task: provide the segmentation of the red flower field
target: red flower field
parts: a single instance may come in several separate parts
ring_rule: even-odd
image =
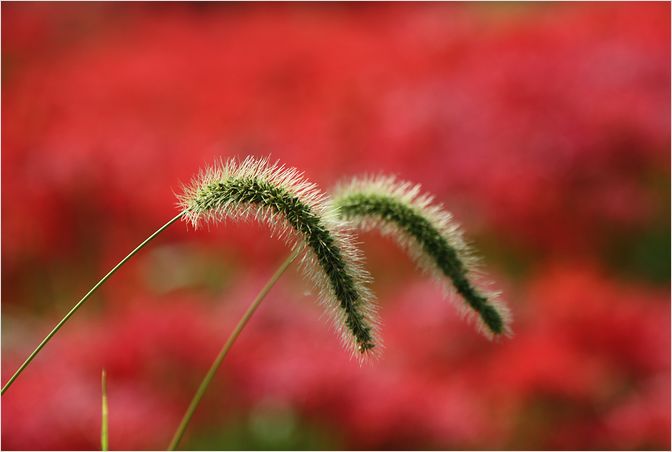
[[[454,214],[513,313],[513,338],[490,343],[462,320],[434,283],[392,242],[371,232],[359,236],[380,308],[383,354],[362,366],[341,346],[307,281],[294,269],[284,276],[261,306],[224,363],[181,445],[187,449],[670,449],[670,7],[669,3],[626,3],[490,3],[420,4],[2,3],[2,384],[67,310],[124,255],[177,213],[175,193],[200,169],[220,157],[267,156],[299,169],[325,190],[355,174],[385,172],[420,183]],[[110,280],[60,332],[2,398],[2,449],[98,449],[100,445],[100,372],[107,369],[111,449],[165,449],[203,375],[244,310],[289,251],[260,224],[231,222],[197,231],[182,223],[172,226]]]

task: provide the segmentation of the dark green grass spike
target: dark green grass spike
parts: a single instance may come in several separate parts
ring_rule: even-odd
[[[419,188],[406,183],[401,183],[391,178],[381,178],[370,180],[355,180],[341,190],[337,190],[334,201],[341,217],[367,229],[381,228],[414,253],[421,265],[432,268],[449,279],[455,290],[464,300],[471,310],[478,315],[489,336],[508,334],[508,313],[505,307],[478,290],[469,279],[470,269],[467,260],[463,258],[464,247],[456,227],[452,226],[449,214],[436,207],[430,207],[431,198],[424,196],[418,196]],[[456,247],[452,242],[457,241],[460,246]]]
[[[357,277],[361,270],[353,265],[352,260],[344,258],[343,241],[334,229],[322,217],[323,212],[310,203],[315,200],[310,198],[305,201],[291,191],[291,184],[282,184],[283,180],[278,181],[278,171],[264,167],[253,170],[251,175],[214,177],[204,178],[189,191],[182,199],[182,204],[193,223],[203,216],[207,219],[223,218],[228,216],[235,217],[237,213],[245,213],[246,209],[253,208],[257,216],[265,219],[271,223],[276,223],[276,217],[282,217],[285,223],[283,227],[292,229],[302,240],[312,253],[315,262],[322,272],[329,291],[338,305],[344,327],[351,333],[358,351],[362,353],[375,347],[372,328],[366,315],[370,309],[368,295]],[[286,231],[281,230],[281,235]]]
[[[488,303],[488,299],[480,294],[467,278],[467,270],[455,251],[448,242],[432,225],[428,220],[406,205],[393,198],[377,195],[352,195],[340,204],[342,216],[347,218],[355,216],[379,216],[383,221],[393,222],[406,233],[415,239],[425,252],[433,259],[444,275],[450,278],[456,290],[474,310],[478,312],[484,322],[493,333],[501,335],[504,331],[504,321],[498,312]]]

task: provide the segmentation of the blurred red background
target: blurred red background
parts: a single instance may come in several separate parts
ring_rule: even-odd
[[[360,236],[382,312],[383,358],[361,367],[343,350],[299,273],[288,273],[263,304],[223,365],[182,446],[194,449],[400,449],[670,449],[670,5],[666,3],[472,4],[78,4],[2,3],[2,383],[63,314],[111,266],[176,212],[174,194],[198,169],[220,156],[268,155],[300,170],[326,190],[343,177],[366,172],[389,172],[422,184],[456,214],[513,311],[515,337],[491,344],[463,323],[435,286],[393,244],[370,233]],[[2,399],[2,445],[4,449],[98,449],[101,368],[108,370],[111,448],[165,449],[200,379],[250,300],[288,252],[259,225],[230,223],[196,233],[182,224],[173,226],[112,279],[56,337]]]

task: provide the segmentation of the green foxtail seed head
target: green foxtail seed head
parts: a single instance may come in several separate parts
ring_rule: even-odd
[[[420,267],[432,275],[449,292],[456,291],[465,302],[458,305],[459,311],[469,319],[475,322],[481,331],[489,338],[502,335],[510,335],[510,315],[508,309],[498,298],[498,293],[478,289],[471,281],[478,277],[476,260],[463,238],[458,226],[452,219],[451,214],[435,203],[431,196],[421,193],[420,186],[398,180],[388,175],[355,179],[336,188],[332,201],[342,218],[359,228],[366,230],[378,229],[385,235],[392,237],[409,253]]]
[[[301,263],[302,270],[319,288],[320,298],[333,314],[345,344],[350,346],[360,357],[374,348],[376,324],[374,318],[372,295],[367,286],[370,277],[360,264],[362,258],[344,221],[340,219],[334,209],[326,202],[326,198],[314,184],[309,182],[295,169],[249,157],[240,162],[234,159],[219,163],[203,171],[187,186],[179,197],[179,206],[185,213],[185,219],[197,229],[202,223],[223,221],[229,218],[237,220],[253,218],[269,225],[273,233],[283,238],[294,247],[303,247]]]

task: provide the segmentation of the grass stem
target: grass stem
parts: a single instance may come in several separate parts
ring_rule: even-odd
[[[106,382],[106,373],[103,368],[101,376],[102,396],[101,426],[101,448],[102,452],[106,452],[109,450],[108,431],[108,404]]]
[[[278,268],[251,304],[229,337],[212,364],[193,397],[189,406],[170,443],[168,450],[173,451],[177,448],[192,418],[194,413],[222,363],[224,359],[253,314],[267,294],[296,258],[300,255],[301,247],[297,247]]]
[[[0,391],[0,395],[4,395],[7,390],[32,361],[35,357],[59,330],[96,291],[101,286],[120,268],[139,251],[162,232],[185,215],[185,212],[181,212],[156,231],[146,239],[125,257],[96,284],[89,291],[62,319],[35,349],[2,388]]]

